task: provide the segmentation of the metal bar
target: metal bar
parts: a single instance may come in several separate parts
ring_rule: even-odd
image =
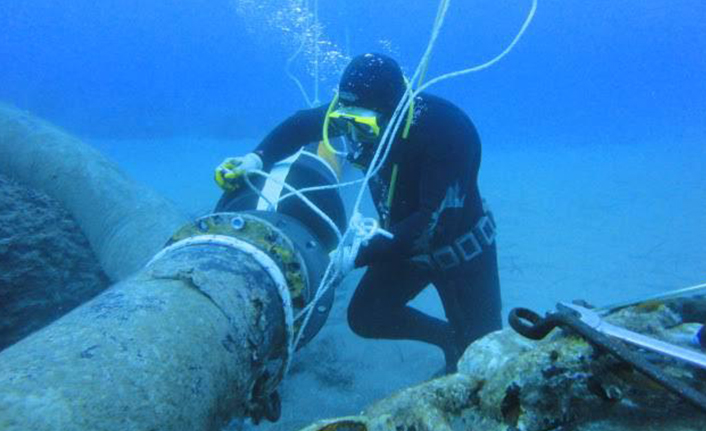
[[[684,384],[651,363],[637,353],[630,350],[622,343],[595,329],[595,322],[591,322],[589,317],[589,322],[584,321],[580,310],[570,310],[574,307],[583,308],[569,304],[558,304],[558,305],[559,312],[552,314],[552,318],[560,321],[562,326],[567,326],[593,344],[611,353],[668,390],[696,407],[702,412],[706,413],[706,396],[693,388]]]
[[[695,351],[640,334],[624,329],[603,321],[600,326],[596,329],[608,335],[613,336],[627,342],[686,362],[704,369],[706,369],[706,356]]]
[[[574,313],[578,314],[582,321],[593,329],[610,336],[615,337],[627,342],[686,362],[704,369],[706,369],[706,355],[669,343],[625,329],[609,323],[602,319],[600,315],[593,310],[582,307],[574,304],[564,303],[558,303],[557,308],[565,311],[570,310]]]

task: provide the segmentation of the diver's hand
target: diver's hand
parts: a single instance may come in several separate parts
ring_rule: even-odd
[[[263,163],[260,157],[253,152],[241,157],[233,157],[227,158],[215,169],[214,178],[219,187],[225,191],[233,191],[239,188],[243,180],[243,176],[252,171],[262,169]]]
[[[332,251],[329,255],[334,265],[334,269],[337,273],[336,278],[341,280],[347,276],[355,267],[355,261],[357,253],[351,245],[339,247],[337,250]]]

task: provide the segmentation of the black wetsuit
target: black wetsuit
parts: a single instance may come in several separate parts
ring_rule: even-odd
[[[482,254],[447,269],[423,263],[418,259],[451,244],[472,229],[485,213],[477,182],[481,153],[480,139],[472,122],[458,107],[439,97],[423,94],[415,100],[415,117],[407,139],[397,136],[385,165],[370,183],[371,194],[383,225],[395,235],[393,239],[377,236],[362,248],[356,260],[356,265],[368,267],[350,303],[348,313],[349,323],[354,332],[364,337],[417,340],[440,346],[446,355],[448,368],[454,368],[456,360],[470,342],[501,326],[499,285],[495,243],[482,244]],[[299,111],[275,128],[256,149],[267,170],[276,162],[292,154],[304,145],[321,140],[327,105],[314,109]],[[406,304],[430,283],[434,283],[442,301],[448,322],[427,315]],[[387,208],[392,172],[396,164],[397,174],[391,206]]]

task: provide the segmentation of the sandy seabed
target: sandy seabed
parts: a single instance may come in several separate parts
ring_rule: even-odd
[[[631,146],[533,146],[526,144],[496,148],[485,145],[480,181],[482,192],[495,214],[499,229],[498,246],[504,314],[517,305],[541,311],[552,309],[557,301],[583,299],[599,306],[706,282],[706,142],[649,144],[644,142]],[[319,418],[356,414],[372,402],[430,377],[443,363],[442,355],[435,348],[415,342],[364,340],[353,334],[346,324],[346,305],[363,270],[353,272],[337,293],[335,306],[327,323],[317,338],[299,353],[281,390],[283,404],[282,418],[277,424],[245,425],[245,429],[296,430]],[[256,141],[229,142],[180,139],[159,141],[101,141],[93,143],[139,181],[146,182],[194,216],[207,213],[220,194],[212,180],[213,167],[224,157],[246,153]],[[433,289],[427,289],[413,303],[436,316],[443,313]]]

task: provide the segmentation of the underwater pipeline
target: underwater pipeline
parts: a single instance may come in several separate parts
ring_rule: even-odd
[[[258,209],[259,194],[249,191],[222,197],[215,212],[188,223],[171,205],[148,190],[136,185],[94,149],[26,113],[0,106],[0,168],[2,172],[49,194],[65,206],[81,226],[115,285],[50,325],[0,352],[0,430],[48,430],[65,429],[122,430],[167,429],[218,430],[234,418],[278,419],[279,400],[276,391],[295,350],[313,337],[324,323],[333,300],[333,291],[316,301],[310,324],[301,329],[292,317],[311,304],[328,262],[328,252],[335,247],[335,236],[295,199],[283,200],[276,211]],[[286,181],[315,187],[337,179],[314,155],[291,162]],[[346,225],[344,208],[336,190],[311,196],[323,209],[327,205],[338,226]],[[262,191],[274,188],[262,181]],[[295,337],[301,339],[298,347],[293,344]]]
[[[147,187],[136,184],[115,165],[96,150],[70,135],[28,113],[0,104],[0,170],[5,174],[32,188],[43,192],[61,203],[77,221],[98,258],[102,268],[112,281],[116,282],[135,272],[160,249],[173,232],[187,221],[172,204]]]

